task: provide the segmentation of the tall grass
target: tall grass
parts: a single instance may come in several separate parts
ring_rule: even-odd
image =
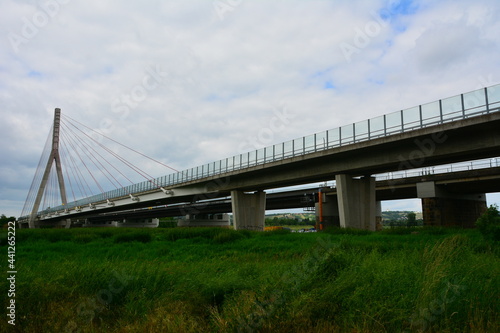
[[[0,325],[0,331],[37,332],[391,332],[491,332],[500,330],[498,291],[500,287],[500,259],[496,250],[482,246],[482,239],[477,231],[444,230],[439,232],[422,229],[417,233],[340,231],[336,230],[315,234],[241,232],[227,229],[190,229],[133,230],[128,229],[18,230],[16,298],[17,324],[13,329],[4,320]],[[0,285],[6,291],[7,284],[4,279]]]

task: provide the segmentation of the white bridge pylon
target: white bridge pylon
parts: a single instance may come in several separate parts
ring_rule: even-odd
[[[66,213],[82,198],[92,198],[96,196],[105,196],[105,188],[111,186],[116,189],[112,191],[125,190],[127,198],[137,199],[133,190],[126,183],[134,184],[133,176],[142,178],[148,185],[161,189],[154,177],[106,145],[95,139],[91,133],[112,143],[142,157],[154,162],[156,167],[167,168],[177,172],[177,170],[134,149],[120,143],[61,113],[61,109],[55,108],[53,125],[49,134],[24,206],[19,222],[22,227],[37,228],[42,219],[55,208]],[[107,199],[107,205],[118,204],[117,197]],[[85,204],[92,208],[101,200]]]
[[[66,191],[62,171],[60,154],[59,153],[60,124],[61,110],[58,108],[55,109],[54,117],[52,141],[52,148],[42,179],[29,219],[29,228],[34,228],[38,210],[49,179],[50,172],[55,161],[57,177],[62,204],[66,206],[67,202]]]

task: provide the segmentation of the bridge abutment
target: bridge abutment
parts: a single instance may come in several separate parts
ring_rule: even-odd
[[[441,187],[437,186],[434,182],[430,181],[417,184],[417,190],[418,196],[422,201],[423,218],[425,226],[434,226],[459,227],[470,228],[475,227],[475,222],[487,209],[486,197],[484,193],[472,194],[454,194]]]
[[[354,228],[376,231],[376,217],[377,205],[375,197],[375,177],[363,177],[359,179],[353,179],[350,175],[344,174],[340,174],[336,176],[336,183],[339,213],[339,218],[340,226],[344,228]]]
[[[240,230],[244,229],[249,230],[263,231],[265,222],[266,193],[262,191],[251,193],[246,193],[243,191],[235,191],[231,191],[231,196],[233,217],[234,229],[236,230]]]

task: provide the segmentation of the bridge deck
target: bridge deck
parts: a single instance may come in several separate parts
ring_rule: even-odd
[[[234,189],[247,190],[259,190],[331,179],[335,174],[344,173],[363,175],[483,158],[500,156],[500,139],[497,134],[500,123],[500,85],[483,89],[359,122],[245,153],[179,172],[104,193],[39,212],[40,216],[57,212],[67,214],[99,204],[100,209],[111,209],[102,204],[129,200],[130,205],[143,206],[145,199],[151,201],[149,205],[164,197],[166,189],[175,191],[173,197],[212,192],[222,195]],[[216,187],[211,192],[206,186]],[[416,163],[419,158],[424,161]]]

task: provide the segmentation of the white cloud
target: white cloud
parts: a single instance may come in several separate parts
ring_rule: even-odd
[[[449,70],[459,70],[470,61],[476,59],[478,54],[489,48],[489,43],[480,36],[480,29],[476,26],[470,26],[464,21],[459,21],[449,24],[439,24],[423,33],[416,41],[415,49],[416,55],[417,68],[424,72],[443,72]]]
[[[252,138],[261,136],[259,144],[269,142],[268,128],[276,109],[284,105],[296,116],[283,129],[272,133],[272,144],[478,88],[486,82],[493,84],[500,82],[499,45],[500,6],[496,0],[461,1],[395,1],[306,1],[294,0],[266,2],[246,0],[237,3],[220,18],[211,1],[86,1],[50,0],[61,4],[46,23],[41,21],[49,0],[25,1],[5,0],[0,3],[0,97],[2,103],[0,129],[5,136],[0,148],[2,156],[0,182],[2,188],[0,213],[18,216],[51,125],[54,108],[60,107],[64,113],[120,141],[179,169],[189,168],[235,154]],[[154,87],[148,76],[158,67],[162,82]],[[341,47],[344,42],[357,48],[348,61]],[[17,45],[11,43],[13,34],[23,37],[23,42]],[[25,179],[17,184],[7,183],[7,179]],[[390,12],[385,21],[377,16]],[[36,28],[26,37],[31,25]]]

